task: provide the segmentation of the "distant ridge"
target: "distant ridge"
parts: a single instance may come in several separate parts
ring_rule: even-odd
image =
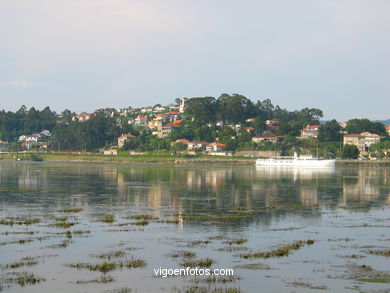
[[[388,120],[377,120],[374,122],[380,122],[384,124],[385,125],[390,125],[390,119],[386,119]]]

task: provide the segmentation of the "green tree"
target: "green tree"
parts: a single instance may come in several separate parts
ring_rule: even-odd
[[[384,124],[383,124],[379,122],[372,122],[368,119],[352,119],[347,122],[347,124],[346,129],[348,133],[356,133],[369,132],[385,136],[386,132]]]
[[[359,151],[357,147],[354,145],[347,144],[343,146],[342,153],[342,158],[345,159],[357,159],[359,155]]]
[[[321,125],[319,129],[318,140],[322,142],[332,142],[341,141],[342,137],[341,132],[340,134],[341,128],[337,121],[333,119],[333,120],[327,122],[323,125]]]
[[[195,97],[187,100],[185,107],[185,113],[192,119],[196,121],[201,124],[210,122],[215,121],[216,113],[216,101],[214,97]]]

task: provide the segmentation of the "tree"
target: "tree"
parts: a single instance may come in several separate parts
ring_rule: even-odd
[[[383,124],[379,122],[372,122],[368,119],[352,119],[347,122],[347,124],[346,129],[348,133],[356,133],[369,132],[385,136],[386,132],[384,124]]]
[[[187,149],[187,145],[181,142],[178,142],[176,143],[172,146],[172,149],[175,151],[183,151]]]
[[[359,155],[359,151],[357,147],[354,145],[347,144],[343,146],[342,153],[342,158],[345,159],[357,159]]]
[[[255,129],[256,134],[258,135],[262,134],[265,129],[266,129],[265,120],[260,117],[256,117],[253,122],[252,124]]]
[[[214,97],[198,97],[194,98],[188,99],[185,105],[185,113],[191,118],[200,123],[207,123],[215,121],[216,111],[216,101]]]
[[[318,136],[318,140],[321,142],[332,142],[341,141],[342,137],[341,132],[340,134],[341,128],[341,127],[338,122],[334,119],[332,120],[327,122],[323,125],[320,126]]]
[[[237,94],[230,95],[226,94],[222,94],[217,101],[217,114],[218,118],[224,121],[234,122],[232,123],[244,122],[248,118],[254,117],[256,114],[256,109],[255,105],[251,101],[251,100],[241,95]]]

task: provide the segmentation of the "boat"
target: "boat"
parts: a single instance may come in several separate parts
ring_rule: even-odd
[[[315,168],[334,167],[336,160],[334,159],[322,159],[316,158],[312,156],[299,156],[295,152],[293,157],[289,156],[284,156],[266,159],[256,159],[256,165],[261,166],[281,166],[302,167]]]

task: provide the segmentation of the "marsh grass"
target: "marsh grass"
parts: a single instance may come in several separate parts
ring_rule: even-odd
[[[6,225],[10,226],[19,225],[29,225],[36,224],[41,222],[41,220],[40,218],[36,218],[18,217],[8,217],[4,219],[1,219],[0,221],[0,225]]]
[[[80,208],[69,208],[65,209],[59,210],[59,212],[64,213],[78,213],[82,211],[84,209]]]
[[[83,269],[93,271],[98,271],[102,273],[106,273],[112,271],[112,270],[121,269],[125,267],[129,269],[144,267],[146,264],[145,260],[133,258],[131,260],[121,261],[119,262],[105,261],[96,264],[82,263],[71,264],[67,266],[69,267],[79,269]]]
[[[17,284],[22,287],[26,287],[25,286],[37,284],[42,282],[46,280],[45,279],[34,275],[34,274],[26,272],[23,272],[19,273],[12,273],[13,277],[10,277],[5,280],[6,283],[10,283]]]
[[[186,259],[182,262],[180,264],[181,266],[186,267],[199,267],[201,268],[210,267],[214,262],[215,261],[210,258],[206,258],[202,259],[195,260],[191,259]]]
[[[147,220],[141,220],[131,223],[132,225],[141,226],[145,226],[149,224],[149,221]]]
[[[112,276],[104,275],[97,279],[89,280],[82,280],[76,281],[76,284],[80,285],[87,284],[95,283],[98,284],[104,284],[114,282],[115,280]]]
[[[241,238],[237,239],[233,239],[222,242],[225,244],[227,244],[231,246],[232,245],[241,245],[247,242],[248,240],[245,238]]]
[[[282,257],[287,256],[293,251],[298,250],[303,246],[308,245],[312,245],[314,242],[314,240],[307,240],[305,241],[298,241],[288,245],[283,246],[271,251],[265,252],[244,253],[239,255],[240,257],[245,259],[252,258],[261,258]]]
[[[15,269],[23,267],[29,267],[38,264],[38,260],[35,258],[30,257],[26,257],[21,259],[20,260],[6,265],[1,267],[3,269]]]
[[[193,258],[197,255],[196,254],[195,252],[187,251],[178,251],[180,252],[175,252],[170,254],[170,257],[175,258]]]
[[[245,264],[236,266],[235,268],[239,269],[256,270],[270,270],[274,269],[269,266],[269,265],[261,263],[252,263],[250,264]]]
[[[100,217],[99,221],[105,223],[114,223],[115,221],[115,216],[107,214],[105,215],[104,215],[101,217]]]
[[[92,256],[97,258],[111,260],[111,259],[120,258],[125,256],[125,252],[121,251],[115,251],[111,252],[105,253],[98,255],[94,255]]]
[[[369,253],[372,254],[379,255],[383,256],[390,257],[390,249],[385,249],[387,250],[369,250]]]

